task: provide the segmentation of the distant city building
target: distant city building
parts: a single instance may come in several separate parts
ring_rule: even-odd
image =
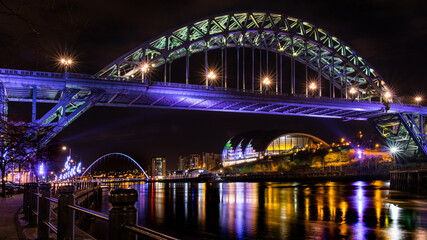
[[[151,177],[160,176],[165,176],[166,174],[166,158],[164,157],[153,157],[152,159],[151,174],[152,172]]]
[[[189,157],[185,156],[179,156],[178,163],[178,170],[186,170],[190,169],[190,161]]]
[[[191,154],[189,158],[190,160],[190,168],[188,169],[196,169],[203,168],[203,164],[200,154]]]
[[[311,149],[317,149],[329,147],[329,145],[324,141],[312,135],[303,133],[288,133],[282,130],[274,130],[272,131],[253,131],[244,133],[231,138],[226,144],[223,150],[222,157],[222,163],[224,167],[244,163],[252,162],[263,159],[268,156],[273,156],[288,155],[302,150]]]
[[[221,155],[222,154],[211,153],[207,153],[203,152],[200,156],[200,154],[192,154],[189,156],[179,156],[178,163],[178,170],[183,170],[202,169],[211,170],[220,167],[222,162]]]
[[[202,154],[203,166],[204,166],[203,168],[211,171],[212,170],[221,167],[222,159],[222,158],[221,154],[211,153],[207,153],[203,152]]]

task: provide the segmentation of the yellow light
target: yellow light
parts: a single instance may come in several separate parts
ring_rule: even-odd
[[[141,71],[145,73],[148,72],[149,68],[149,65],[146,63],[141,67]]]
[[[60,61],[60,63],[67,66],[72,64],[72,60],[70,59],[62,58]]]
[[[351,87],[349,91],[350,95],[351,93],[352,95],[357,93],[357,89],[355,87]]]
[[[316,90],[317,88],[317,84],[315,82],[311,82],[309,85],[309,89],[312,90]]]
[[[267,85],[271,84],[271,82],[269,78],[267,77],[265,77],[263,81],[264,86],[265,85]]]
[[[387,99],[391,97],[392,96],[390,92],[386,92],[384,96],[386,97],[384,98],[388,98]]]
[[[67,150],[67,147],[65,146],[63,146],[62,149],[62,150],[66,151],[64,150]]]
[[[416,98],[415,96],[415,100],[418,104],[419,103],[422,101],[422,97],[421,96],[417,96]]]
[[[216,79],[216,76],[214,72],[212,70],[210,73],[209,71],[208,78],[209,79],[213,80]]]
[[[344,142],[345,140],[345,138],[341,138],[341,142]]]

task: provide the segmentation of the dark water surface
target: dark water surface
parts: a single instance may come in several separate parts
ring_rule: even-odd
[[[283,183],[246,183],[242,182],[230,183],[148,183],[135,185],[123,183],[122,187],[131,187],[137,189],[139,193],[139,200],[136,204],[139,224],[181,239],[427,239],[427,201],[420,197],[409,197],[396,191],[388,190],[388,182],[381,181],[367,182],[361,182]]]

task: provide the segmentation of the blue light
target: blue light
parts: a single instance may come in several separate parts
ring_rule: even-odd
[[[39,175],[42,176],[45,174],[44,164],[42,163],[43,164],[39,165]]]
[[[360,161],[361,160],[363,155],[363,151],[359,149],[357,149],[356,154],[357,152],[357,157]]]

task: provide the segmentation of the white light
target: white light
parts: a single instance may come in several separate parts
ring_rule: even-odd
[[[356,88],[352,87],[351,87],[349,91],[349,93],[353,95],[354,94],[357,92]]]
[[[397,153],[399,150],[399,148],[394,146],[390,148],[390,152],[393,154]]]
[[[268,85],[271,83],[271,82],[267,76],[263,81],[263,84]]]
[[[385,98],[390,98],[391,97],[391,93],[390,92],[386,92],[385,94]]]

